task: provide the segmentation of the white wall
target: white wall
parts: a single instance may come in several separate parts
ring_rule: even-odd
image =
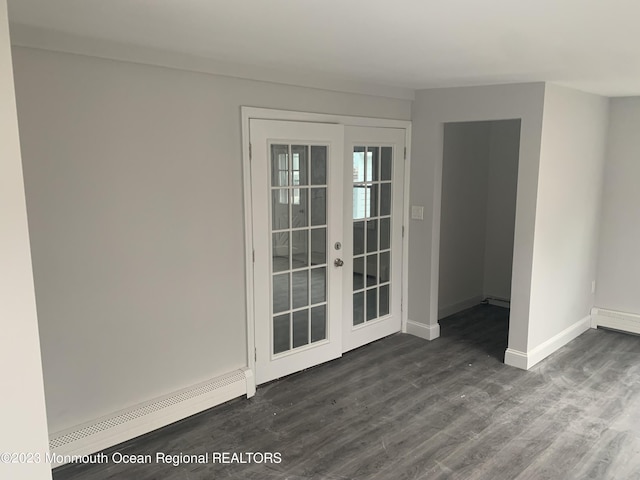
[[[246,105],[294,110],[403,119],[410,119],[410,101],[271,84],[33,49],[14,48],[14,56],[19,119],[21,130],[28,206],[50,430],[54,432],[247,365],[240,106]]]
[[[450,122],[515,119],[522,119],[520,140],[514,248],[513,288],[511,294],[511,316],[509,336],[509,347],[520,350],[526,348],[529,323],[529,303],[538,175],[544,94],[545,86],[541,84],[529,84],[423,90],[418,92],[413,107],[413,135],[411,185],[411,205],[425,205],[425,221],[412,221],[410,226],[409,249],[409,319],[432,328],[437,327],[437,319],[441,190],[443,147],[443,123]]]
[[[445,125],[444,138],[440,238],[439,296],[438,302],[439,318],[455,313],[478,303],[485,298],[509,300],[510,296],[515,220],[520,124],[519,120],[503,120],[499,121],[450,123]]]
[[[483,297],[509,300],[511,296],[511,287],[514,244],[515,225],[520,134],[520,122],[516,120],[490,122],[489,157],[488,189],[483,289]]]
[[[530,351],[586,318],[595,303],[590,284],[595,280],[604,155],[608,121],[608,99],[549,84],[545,93],[536,218],[528,349]]]
[[[640,177],[640,135],[638,131],[640,124],[640,96],[630,98],[616,98],[611,100],[610,120],[605,168],[602,217],[600,234],[599,257],[595,305],[598,307],[626,313],[640,314],[640,189],[637,184]]]
[[[445,124],[443,153],[440,242],[439,285],[438,302],[439,318],[450,315],[480,302],[483,296],[489,165],[490,122],[465,122]]]
[[[0,478],[16,480],[30,480],[51,478],[50,466],[44,462],[44,456],[48,449],[48,438],[40,351],[28,233],[23,179],[16,112],[9,37],[6,0],[0,0],[0,232],[0,330],[0,363],[2,370],[0,405],[0,452],[34,452],[40,455],[41,463],[17,464],[0,462]]]

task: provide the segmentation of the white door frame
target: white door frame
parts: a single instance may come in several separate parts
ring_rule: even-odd
[[[406,158],[405,163],[403,208],[403,226],[404,230],[402,264],[402,332],[406,333],[407,317],[407,304],[409,216],[409,188],[411,152],[411,122],[402,120],[350,116],[279,110],[254,107],[241,106],[242,132],[242,148],[244,203],[245,237],[245,266],[247,349],[247,365],[249,372],[247,390],[247,398],[255,395],[255,323],[254,300],[253,226],[251,188],[250,147],[250,134],[249,125],[250,119],[278,120],[325,123],[332,123],[348,126],[354,126],[405,129]]]

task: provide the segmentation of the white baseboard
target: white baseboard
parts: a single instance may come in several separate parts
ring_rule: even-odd
[[[636,334],[640,334],[640,315],[597,308],[593,308],[591,311],[591,319],[592,317],[591,327],[596,328],[600,326],[613,329]]]
[[[438,308],[438,320],[462,311],[472,307],[481,303],[483,299],[482,295],[478,295],[461,301],[453,304],[443,306]]]
[[[70,462],[72,456],[83,456],[92,454],[160,428],[238,397],[250,393],[255,393],[255,383],[252,371],[248,369],[240,369],[230,373],[137,405],[71,428],[50,435],[49,447],[56,460],[51,467],[56,467]],[[254,385],[252,392],[247,391]]]
[[[591,316],[589,315],[578,321],[551,338],[527,352],[523,352],[508,348],[505,353],[505,364],[522,369],[527,370],[547,357],[586,331],[591,327]]]
[[[508,299],[489,296],[485,296],[484,298],[486,299],[488,304],[505,308],[510,308],[510,300]]]
[[[434,340],[440,336],[440,324],[433,325],[429,325],[416,322],[411,320],[407,320],[407,324],[406,333],[428,340]]]
[[[246,394],[247,398],[251,398],[251,397],[255,396],[256,390],[256,383],[255,376],[252,370],[246,367],[243,371],[246,378]]]
[[[507,348],[505,352],[505,356],[504,361],[505,364],[511,366],[521,369],[526,370],[528,369],[528,358],[526,353],[513,349]]]

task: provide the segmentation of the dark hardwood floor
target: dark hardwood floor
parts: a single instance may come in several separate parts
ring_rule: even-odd
[[[229,452],[280,452],[281,463],[180,465],[71,465],[54,470],[54,479],[362,479],[484,479],[489,480],[560,479],[640,479],[640,337],[602,330],[590,330],[527,372],[502,364],[507,341],[508,311],[497,307],[479,306],[441,321],[442,337],[432,342],[400,333],[351,352],[337,360],[258,388],[254,399],[238,399],[109,450],[131,454]]]

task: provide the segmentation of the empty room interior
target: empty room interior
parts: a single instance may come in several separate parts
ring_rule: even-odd
[[[636,24],[640,6],[627,1],[508,2],[396,3],[295,2],[0,0],[0,219],[0,319],[3,374],[0,421],[0,479],[214,478],[387,479],[391,478],[530,479],[640,479],[640,221],[640,135],[640,34]]]

